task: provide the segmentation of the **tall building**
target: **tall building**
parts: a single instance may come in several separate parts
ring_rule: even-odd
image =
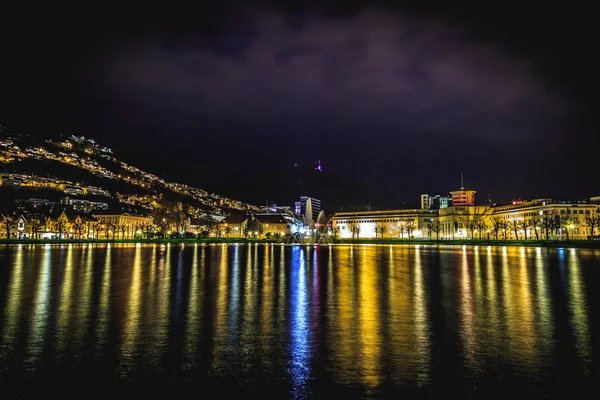
[[[421,210],[434,209],[440,209],[449,207],[451,203],[451,197],[447,196],[437,195],[421,194]]]
[[[302,213],[302,203],[300,201],[296,201],[294,204],[294,213],[298,215],[301,215]]]
[[[426,209],[430,209],[430,196],[427,194],[422,194],[421,197],[421,209],[424,210]]]
[[[470,206],[475,205],[475,196],[476,190],[466,190],[462,187],[461,190],[453,191],[450,192],[451,196],[452,206]]]
[[[300,212],[299,214],[303,216],[306,225],[316,222],[319,214],[321,210],[321,200],[307,196],[301,196],[300,201]],[[297,210],[297,201],[295,209]]]
[[[452,206],[471,206],[475,205],[475,195],[476,191],[472,190],[466,190],[464,187],[464,177],[461,172],[461,186],[460,190],[450,192],[452,200]]]
[[[452,200],[450,196],[441,196],[439,200],[439,209],[444,209],[450,207],[452,204]]]

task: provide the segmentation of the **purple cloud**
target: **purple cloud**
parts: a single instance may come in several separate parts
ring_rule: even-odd
[[[475,139],[536,139],[560,133],[558,129],[570,116],[569,104],[550,83],[544,81],[532,63],[486,43],[475,40],[467,31],[437,21],[405,17],[374,10],[349,18],[306,17],[300,26],[292,26],[285,15],[276,13],[254,13],[249,24],[226,31],[215,41],[208,42],[188,35],[168,44],[161,38],[138,40],[123,47],[111,57],[102,78],[105,86],[112,93],[150,109],[170,110],[188,115],[202,114],[230,120],[300,120],[324,117],[332,121],[358,121],[404,132],[428,131],[442,135],[449,133]]]

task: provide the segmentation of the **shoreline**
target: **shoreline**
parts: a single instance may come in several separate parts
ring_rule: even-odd
[[[199,243],[204,244],[232,244],[236,243],[243,244],[267,244],[314,245],[327,245],[331,244],[338,245],[360,244],[383,245],[415,245],[438,246],[491,246],[502,247],[506,246],[531,247],[563,248],[567,247],[574,248],[600,249],[600,240],[483,240],[416,240],[394,239],[337,239],[329,243],[317,243],[279,242],[275,240],[263,239],[225,238],[211,238],[207,239],[82,239],[0,239],[0,245],[19,244],[135,244],[154,244],[158,243],[193,244]]]

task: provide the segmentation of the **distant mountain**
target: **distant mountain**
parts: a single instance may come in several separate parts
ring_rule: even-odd
[[[129,204],[133,203],[150,208],[158,201],[169,201],[180,202],[208,213],[223,214],[236,210],[256,209],[255,206],[181,183],[168,181],[156,175],[149,173],[118,159],[111,149],[101,145],[93,139],[72,135],[65,135],[55,138],[44,138],[5,127],[0,125],[0,179],[3,186],[10,186],[33,190],[57,190],[67,194],[84,196],[101,195]]]

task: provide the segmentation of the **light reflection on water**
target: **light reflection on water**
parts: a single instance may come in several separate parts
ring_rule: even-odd
[[[185,388],[215,387],[227,393],[266,389],[283,397],[308,398],[340,392],[353,397],[377,397],[415,390],[428,395],[456,392],[511,390],[503,381],[534,394],[547,395],[574,382],[592,384],[597,369],[592,315],[597,303],[590,290],[600,283],[598,267],[600,252],[588,250],[503,247],[362,246],[200,245],[156,245],[19,245],[0,248],[2,265],[0,280],[0,377],[3,382],[35,382],[53,371],[52,384],[58,386],[72,378],[60,370],[94,371],[94,381],[135,389],[174,385]]]
[[[568,284],[569,288],[568,292],[569,296],[570,321],[580,363],[584,366],[586,373],[589,373],[589,365],[592,361],[592,351],[590,346],[588,312],[584,292],[584,285],[581,276],[581,268],[579,256],[573,248],[569,253],[567,261],[569,274]]]

